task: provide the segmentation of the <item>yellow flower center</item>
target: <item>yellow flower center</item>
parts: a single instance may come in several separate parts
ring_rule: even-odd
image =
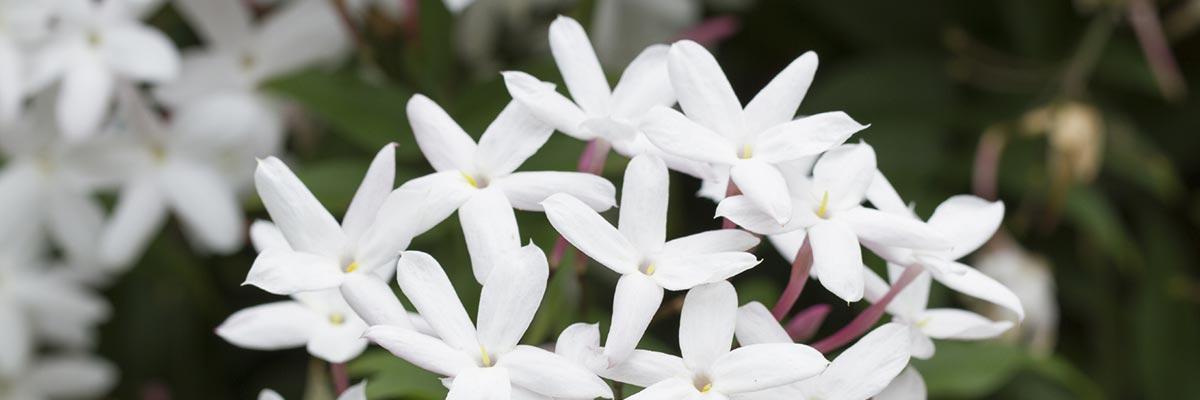
[[[710,384],[706,384],[700,391],[703,393],[705,393],[711,390],[712,386],[711,382]]]
[[[345,273],[350,273],[356,271],[359,267],[359,265],[356,261],[345,268]]]
[[[464,172],[460,172],[463,177],[472,187],[479,188],[478,182],[471,176],[468,174]]]
[[[345,321],[345,315],[341,313],[334,313],[330,315],[330,322],[336,325],[340,325],[344,323]]]
[[[482,363],[484,367],[492,367],[492,361],[487,351],[485,346],[481,345],[480,347],[482,358]]]
[[[826,190],[823,195],[822,201],[817,212],[818,217],[824,218],[826,212],[829,199],[829,194]]]
[[[652,263],[647,267],[645,274],[649,276],[654,274],[656,270],[656,264]]]
[[[744,144],[741,152],[740,157],[742,159],[748,159],[752,157],[752,148],[750,144]]]

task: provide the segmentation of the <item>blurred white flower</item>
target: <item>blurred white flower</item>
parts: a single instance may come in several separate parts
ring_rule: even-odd
[[[875,329],[840,354],[817,376],[789,385],[736,397],[740,400],[815,399],[836,400],[865,400],[882,392],[909,363],[909,329],[902,324],[888,323]],[[737,338],[740,343],[752,346],[764,343],[791,343],[791,339],[783,328],[761,304],[752,303],[739,309]]]
[[[666,355],[650,358],[631,357],[626,363],[643,363],[625,367],[638,369],[643,376],[634,384],[652,383],[644,390],[630,397],[630,400],[659,400],[729,398],[740,399],[753,393],[792,384],[820,374],[829,363],[819,352],[808,346],[789,342],[744,344],[739,348],[731,350],[738,310],[736,293],[732,285],[723,280],[693,288],[685,297],[678,336],[683,358]]]
[[[876,400],[925,400],[928,398],[927,393],[927,389],[923,378],[915,368],[909,366],[899,375],[882,391],[873,397]]]
[[[805,175],[806,168],[785,169],[781,179],[787,180],[791,214],[786,223],[781,223],[747,196],[733,196],[721,201],[716,213],[753,232],[769,235],[790,234],[787,238],[797,248],[805,239],[811,243],[813,255],[812,274],[830,291],[846,301],[862,300],[864,287],[863,266],[860,244],[869,244],[876,248],[881,246],[938,250],[949,249],[953,244],[919,220],[864,207],[865,194],[876,172],[874,150],[866,143],[842,145],[827,152],[814,165],[811,179]],[[795,253],[785,256],[793,258]]]
[[[287,294],[340,287],[354,275],[390,276],[390,268],[415,235],[424,231],[416,227],[427,193],[402,189],[393,191],[395,168],[395,144],[388,144],[380,151],[371,164],[340,225],[318,200],[283,162],[273,156],[261,161],[256,172],[256,185],[265,207],[277,226],[284,243],[266,246],[259,243],[261,250],[246,278],[245,284],[253,285],[275,294]]]
[[[501,253],[520,246],[518,228],[513,210],[542,211],[541,203],[552,194],[567,193],[579,199],[593,210],[602,211],[611,208],[615,202],[615,187],[604,178],[588,173],[551,171],[513,172],[543,146],[553,131],[549,126],[538,120],[516,101],[510,102],[485,131],[477,144],[443,109],[423,95],[414,95],[407,105],[408,114],[417,143],[436,172],[404,183],[401,187],[430,192],[431,198],[421,223],[424,229],[444,220],[457,209],[470,254],[477,282],[485,282]]]
[[[106,361],[89,356],[79,355],[54,355],[34,361],[27,370],[15,375],[0,375],[0,398],[18,400],[43,400],[69,398],[76,399],[102,398],[117,383],[118,373],[114,367]]]
[[[699,21],[701,16],[701,4],[696,0],[666,0],[650,1],[628,0],[597,0],[595,6],[592,21],[593,40],[597,54],[604,65],[612,66],[621,65],[633,59],[645,48],[654,44],[668,42]]]
[[[426,253],[408,251],[401,256],[397,270],[397,279],[402,290],[440,338],[434,338],[404,327],[376,326],[369,328],[365,336],[394,354],[424,369],[451,378],[444,381],[450,389],[448,399],[568,398],[573,399],[604,397],[612,398],[611,388],[595,374],[563,357],[537,347],[519,345],[542,300],[548,277],[548,264],[544,253],[534,245],[510,249],[483,285],[476,329],[440,264]]]
[[[656,107],[648,113],[641,127],[651,141],[664,151],[686,159],[714,164],[716,168],[729,168],[732,181],[745,196],[781,224],[787,223],[793,211],[787,183],[775,165],[821,153],[842,143],[851,135],[865,128],[842,112],[823,113],[792,120],[812,80],[817,66],[817,56],[810,52],[799,57],[769,83],[743,108],[724,73],[713,56],[699,44],[687,40],[674,43],[669,51],[668,66],[671,82],[685,115],[666,107]]]
[[[366,349],[367,341],[361,337],[368,326],[346,303],[337,289],[325,290],[292,294],[292,300],[271,303],[250,307],[234,313],[216,329],[216,334],[229,342],[240,347],[259,350],[278,350],[305,346],[311,355],[331,363],[344,363],[359,356]]]
[[[119,80],[155,83],[165,83],[179,76],[179,54],[173,43],[161,32],[140,22],[138,12],[146,5],[130,0],[60,0],[57,8],[55,29],[51,35],[50,41],[40,48],[31,67],[31,84],[37,91],[55,81],[61,81],[56,115],[64,137],[75,141],[93,135],[107,116],[116,86]]]
[[[976,259],[979,270],[1012,290],[1024,305],[1025,317],[1019,329],[1011,332],[1011,336],[1025,344],[1037,354],[1052,354],[1058,338],[1059,306],[1056,296],[1057,292],[1055,281],[1051,266],[1044,257],[1031,253],[1011,241],[998,241],[996,245],[984,250]],[[1000,319],[1012,318],[1012,311],[992,306],[979,306],[979,311],[993,318]]]
[[[366,386],[367,382],[365,380],[355,385],[348,388],[337,397],[336,400],[366,400]],[[281,395],[274,391],[269,389],[265,389],[260,392],[257,400],[286,400]]]
[[[126,174],[115,209],[100,238],[99,259],[103,265],[114,267],[128,266],[138,258],[166,220],[169,210],[174,211],[191,239],[200,249],[225,253],[237,250],[244,244],[245,232],[242,211],[232,184],[220,171],[222,149],[238,145],[239,135],[229,132],[215,132],[176,120],[168,126],[132,86],[122,86],[119,95],[122,133],[107,151],[107,157]]]
[[[552,226],[577,248],[613,271],[622,274],[614,293],[613,318],[604,352],[611,364],[620,363],[636,348],[652,318],[661,304],[665,289],[674,291],[687,290],[699,285],[725,280],[758,264],[756,257],[745,251],[757,245],[759,241],[755,236],[742,230],[726,229],[703,232],[666,242],[666,224],[669,190],[669,174],[661,159],[651,155],[639,155],[629,163],[625,176],[620,209],[619,229],[614,228],[600,215],[582,202],[567,194],[555,194],[542,203]]]
[[[33,45],[48,32],[53,3],[49,1],[0,0],[0,126],[4,126],[14,121],[20,111],[22,101],[28,92],[29,62],[28,57]]]

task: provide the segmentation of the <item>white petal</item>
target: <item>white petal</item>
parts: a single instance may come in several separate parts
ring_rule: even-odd
[[[690,379],[693,374],[684,363],[682,358],[669,354],[645,350],[634,350],[624,361],[603,372],[602,376],[615,381],[643,387],[648,387],[662,381],[677,378]]]
[[[247,275],[244,285],[253,285],[271,293],[285,295],[309,291],[339,287],[345,275],[335,259],[309,253],[279,249],[267,249],[259,254]]]
[[[256,220],[251,224],[250,231],[250,239],[256,251],[261,252],[270,249],[292,250],[286,239],[278,228],[272,222],[263,220]]]
[[[768,236],[768,240],[776,249],[779,253],[789,264],[794,262],[796,256],[803,244],[807,239],[807,230],[802,229],[780,234],[776,234]]]
[[[760,238],[746,231],[738,229],[721,229],[697,233],[668,241],[663,247],[662,253],[681,254],[699,252],[728,252],[747,251],[760,244]]]
[[[739,308],[735,332],[738,342],[743,346],[770,343],[793,343],[791,337],[763,304],[759,302],[751,302]]]
[[[769,127],[789,121],[794,117],[813,80],[818,64],[818,58],[816,53],[810,51],[805,53],[793,61],[757,94],[745,107],[746,132],[758,132]]]
[[[352,241],[357,240],[375,222],[380,208],[393,190],[396,167],[395,162],[395,150],[396,144],[392,143],[384,146],[377,154],[370,165],[343,218],[342,227],[348,239]]]
[[[542,147],[553,132],[553,128],[530,112],[529,108],[517,101],[511,101],[501,112],[481,136],[476,154],[477,166],[493,176],[502,176],[511,173]]]
[[[518,172],[508,176],[498,183],[515,209],[527,211],[542,211],[541,203],[553,194],[560,193],[568,194],[580,200],[596,211],[603,211],[615,206],[615,188],[610,182],[602,177],[588,173],[578,172],[539,171],[541,172]]]
[[[27,324],[27,317],[14,302],[8,301],[0,304],[0,318],[7,322],[0,326],[0,372],[7,376],[15,375],[26,368],[35,347],[32,335],[32,331]]]
[[[455,379],[445,400],[507,400],[511,399],[512,386],[510,382],[509,371],[502,368],[472,368],[463,370]]]
[[[628,400],[698,400],[702,398],[701,394],[693,385],[690,381],[679,378],[672,378],[655,384],[629,397]]]
[[[653,261],[656,268],[653,277],[658,284],[669,290],[675,291],[686,290],[701,284],[726,280],[757,265],[760,261],[752,254],[744,252],[723,252],[721,253],[698,253],[664,254],[657,256]]]
[[[35,387],[39,389],[39,393],[50,398],[85,398],[109,391],[116,384],[118,376],[117,368],[108,362],[92,356],[74,355],[45,357],[31,367],[28,375],[24,380],[22,386]]]
[[[752,201],[780,224],[786,224],[792,216],[792,200],[789,193],[787,184],[782,174],[775,166],[756,160],[751,159],[737,162],[731,168],[731,179],[746,198]]]
[[[837,296],[849,302],[862,300],[865,285],[862,270],[863,266],[861,250],[854,232],[846,225],[837,221],[826,221],[813,226],[809,231],[809,239],[812,246],[814,262],[812,267],[824,287]]]
[[[771,215],[760,207],[748,197],[743,195],[739,195],[726,198],[720,201],[716,210],[715,217],[728,219],[744,229],[763,235],[776,235],[801,230],[815,221],[808,222],[803,218],[792,218],[787,223],[781,224]]]
[[[423,95],[417,94],[410,99],[407,106],[407,113],[417,143],[425,157],[437,171],[459,170],[473,173],[476,144],[468,134],[438,105]]]
[[[614,89],[612,97],[612,113],[618,116],[634,118],[639,117],[654,106],[672,106],[676,100],[667,68],[668,45],[651,45],[645,49],[628,65]]]
[[[348,388],[341,394],[337,398],[337,400],[367,400],[366,393],[366,386],[367,382],[365,380]]]
[[[700,125],[677,111],[663,106],[656,106],[646,114],[640,127],[650,141],[665,152],[690,160],[726,165],[734,163],[738,160],[734,143],[729,139],[719,134],[708,127]]]
[[[679,335],[680,346],[685,364],[693,371],[705,371],[718,359],[728,353],[731,348],[737,316],[737,295],[732,285],[725,281],[721,281],[696,287],[687,293],[682,310]]]
[[[313,356],[331,363],[345,363],[359,356],[366,349],[368,341],[362,337],[366,327],[362,321],[357,319],[349,319],[341,324],[331,324],[327,322],[314,331],[312,337],[307,345],[307,351]]]
[[[113,71],[132,79],[157,83],[163,83],[174,79],[179,75],[180,65],[180,57],[178,51],[168,37],[160,31],[138,24],[122,24],[104,30],[102,39],[104,46],[104,54],[105,60]]]
[[[290,169],[281,161],[273,156],[260,161],[255,171],[255,185],[264,205],[274,222],[295,250],[332,257],[340,257],[346,239],[340,226],[333,217]]]
[[[395,294],[386,282],[370,274],[358,273],[353,273],[346,276],[344,282],[340,287],[340,292],[349,306],[370,326],[386,325],[412,329],[412,324],[408,313]]]
[[[285,400],[285,398],[281,395],[274,391],[269,389],[263,389],[259,394],[257,398],[259,400]]]
[[[753,146],[753,156],[770,163],[776,163],[796,160],[821,153],[842,144],[853,134],[866,128],[842,112],[828,112],[800,118],[796,120],[771,127],[759,134]]]
[[[599,324],[574,323],[561,332],[554,346],[554,353],[594,371],[603,371],[608,368],[609,362],[601,353]]]
[[[834,218],[848,225],[862,242],[872,246],[887,247],[896,247],[929,250],[948,250],[952,244],[944,235],[923,222],[907,216],[892,214],[863,207],[856,207],[851,209],[837,212]]]
[[[0,40],[0,124],[7,125],[15,119],[21,107],[25,92],[22,87],[25,76],[23,69],[25,60],[9,39]]]
[[[547,217],[554,228],[574,246],[601,264],[620,274],[630,274],[637,273],[641,259],[639,252],[618,230],[614,228],[598,214],[581,201],[567,194],[556,194],[542,202]]]
[[[765,343],[740,347],[730,352],[716,361],[711,371],[712,389],[727,395],[752,392],[792,383],[820,374],[829,363],[820,352],[806,345],[789,343]]]
[[[520,238],[517,222],[512,207],[502,192],[496,188],[490,188],[480,192],[462,206],[459,211],[459,217],[472,263],[473,271],[477,281],[481,283],[486,282],[492,271],[497,265],[504,262],[508,253],[520,247]]]
[[[936,351],[936,347],[932,339],[927,335],[916,325],[909,325],[910,339],[909,350],[912,358],[924,360],[928,360],[934,356]]]
[[[412,234],[418,235],[427,231],[445,220],[452,214],[464,203],[479,191],[467,182],[461,172],[455,170],[435,173],[410,180],[401,185],[400,189],[427,193],[424,207],[420,210],[421,218],[418,224],[414,226]]]
[[[990,302],[1010,310],[1017,314],[1019,320],[1024,320],[1025,312],[1021,300],[1014,292],[1003,284],[975,269],[963,264],[946,262],[953,266],[955,272],[934,274],[934,278],[946,286],[958,292]]]
[[[631,273],[623,276],[619,279],[614,293],[612,322],[605,345],[604,355],[608,357],[610,364],[618,364],[624,361],[638,345],[651,321],[661,305],[664,293],[663,289],[651,278],[639,273]]]
[[[443,341],[464,352],[472,354],[480,350],[474,327],[449,279],[438,262],[426,253],[411,251],[407,251],[401,254],[397,269],[397,280],[402,291]]]
[[[619,230],[644,254],[651,254],[659,251],[663,246],[666,236],[667,210],[669,191],[669,180],[667,168],[660,158],[650,155],[640,155],[632,159],[626,168],[619,211]]]
[[[591,140],[595,134],[581,127],[588,116],[581,109],[564,96],[554,90],[554,84],[543,82],[532,76],[522,72],[511,71],[503,73],[506,86],[513,99],[520,102],[533,114],[556,129],[570,136],[583,140]]]
[[[383,325],[368,328],[363,336],[397,356],[421,368],[443,376],[454,376],[465,370],[476,369],[475,361],[461,351],[450,346],[442,341],[407,328]]]
[[[590,113],[603,115],[608,113],[611,93],[607,80],[584,29],[575,20],[560,15],[550,26],[549,34],[550,46],[554,59],[575,102]]]
[[[873,397],[876,400],[923,400],[927,399],[927,390],[923,379],[916,369],[910,366],[908,367],[899,375],[881,392]]]
[[[189,233],[195,235],[198,240],[209,248],[223,254],[235,251],[244,245],[245,237],[245,225],[241,208],[235,193],[230,184],[214,170],[197,164],[179,161],[168,164],[163,170],[161,178],[165,196]]]
[[[286,3],[270,14],[260,25],[253,45],[255,56],[259,66],[256,75],[261,79],[279,76],[296,71],[314,64],[344,56],[350,44],[350,39],[344,25],[331,4],[324,2],[311,2],[304,1]]]
[[[999,227],[1003,219],[1005,210],[1004,204],[999,201],[991,202],[975,196],[967,195],[954,196],[940,204],[928,221],[929,226],[949,239],[954,245],[948,258],[952,260],[960,258],[976,250],[991,238]]]
[[[258,350],[277,350],[304,346],[308,342],[319,325],[325,323],[319,315],[295,301],[283,301],[246,308],[233,314],[216,329],[216,334],[225,340],[239,347]]]
[[[1014,326],[1011,321],[992,321],[983,316],[968,311],[955,309],[929,309],[921,317],[920,329],[931,338],[938,339],[976,340],[995,338]]]
[[[736,137],[742,133],[743,127],[742,106],[720,66],[713,56],[702,46],[692,41],[684,40],[671,45],[668,65],[670,77],[681,107],[690,118],[728,138]]]
[[[118,204],[101,237],[99,257],[102,263],[108,266],[123,266],[131,264],[140,255],[155,233],[163,224],[167,215],[165,200],[152,180],[140,179],[126,185],[121,191]]]
[[[863,202],[867,189],[875,177],[876,165],[875,153],[871,147],[864,143],[839,146],[827,152],[818,160],[813,169],[813,202],[823,202],[824,193],[828,193],[827,210],[841,210],[855,206]]]
[[[901,198],[898,193],[881,171],[876,170],[875,175],[867,189],[866,193],[866,197],[876,209],[889,213],[898,215],[911,216],[915,217],[912,211],[904,202]]]
[[[546,396],[558,398],[589,399],[600,397],[612,399],[613,395],[608,385],[600,378],[590,371],[560,356],[537,347],[521,345],[501,356],[496,365],[508,370],[511,381],[515,385]]]
[[[362,236],[356,250],[355,259],[363,271],[376,271],[394,269],[399,253],[408,247],[420,222],[432,205],[427,192],[401,188],[393,191],[385,197],[384,202],[370,222],[370,227]]]
[[[903,369],[909,362],[909,335],[907,326],[896,323],[889,323],[873,330],[837,357],[819,378],[818,389],[825,398],[848,399],[866,399],[882,391]]]
[[[514,348],[524,335],[539,307],[547,286],[549,270],[546,256],[537,246],[531,244],[518,249],[514,249],[496,256],[501,258],[483,285],[478,312],[478,337],[481,345],[485,347],[489,353],[505,353]]]
[[[179,0],[174,3],[180,12],[196,30],[210,45],[220,48],[234,48],[242,44],[251,34],[252,14],[245,4],[235,2],[200,0]]]
[[[916,318],[927,309],[932,278],[931,274],[926,272],[920,272],[907,286],[892,299],[887,308],[888,312],[908,320]],[[907,268],[888,262],[889,281],[893,283],[898,281]],[[884,293],[891,288],[890,283]],[[866,272],[873,275],[873,272]]]
[[[88,194],[75,192],[70,190],[60,190],[48,199],[50,208],[49,221],[51,235],[62,248],[70,260],[77,261],[91,261],[95,256],[104,221],[104,211],[100,204]],[[27,208],[19,212],[27,212]]]
[[[114,88],[114,79],[111,72],[104,66],[93,60],[83,60],[69,68],[62,80],[56,113],[62,134],[69,140],[78,140],[93,135],[107,115]]]

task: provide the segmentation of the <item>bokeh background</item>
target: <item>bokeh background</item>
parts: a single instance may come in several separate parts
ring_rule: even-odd
[[[936,358],[915,364],[927,381],[932,398],[1093,399],[1107,398],[1200,399],[1200,267],[1200,190],[1200,1],[1191,0],[791,1],[779,0],[687,1],[690,13],[655,21],[655,0],[482,0],[455,16],[438,0],[420,0],[418,12],[397,20],[377,9],[356,22],[356,54],[344,63],[308,70],[268,83],[267,90],[294,103],[289,115],[288,162],[335,216],[342,214],[374,153],[386,142],[399,142],[399,181],[432,172],[414,143],[403,109],[410,94],[424,93],[438,102],[471,133],[477,136],[509,99],[498,71],[519,70],[562,83],[547,50],[545,29],[557,14],[573,16],[596,36],[598,2],[628,2],[608,33],[661,43],[686,34],[705,35],[741,98],[747,99],[793,59],[809,49],[819,53],[822,65],[800,113],[841,110],[872,126],[857,136],[876,147],[880,167],[923,217],[950,194],[973,193],[1004,200],[1008,209],[1001,234],[970,263],[1000,275],[1024,297],[1031,316],[1014,338],[977,343],[939,343]],[[133,269],[103,293],[113,305],[113,318],[102,326],[97,352],[121,367],[121,381],[111,398],[180,399],[253,398],[261,388],[272,387],[288,398],[328,399],[327,366],[299,350],[264,352],[239,349],[217,338],[212,329],[237,309],[280,299],[241,284],[255,256],[251,248],[229,256],[196,255],[173,220]],[[594,263],[577,276],[571,267],[557,273],[526,343],[550,342],[569,322],[607,322],[615,276]],[[441,399],[445,392],[434,377],[375,348],[349,365],[353,378],[369,378],[372,399]],[[412,244],[445,264],[471,314],[479,296],[457,220],[451,218]],[[673,174],[670,235],[681,235],[716,228],[713,202],[695,197],[699,182]],[[786,261],[765,244],[757,252],[766,262],[735,280],[743,300],[773,304],[789,276]],[[557,134],[523,169],[573,170],[585,143]],[[845,303],[810,284],[799,305],[830,304],[833,309],[818,337],[837,329],[866,305]],[[643,344],[667,350],[675,346],[678,298],[671,295]],[[199,41],[169,2],[148,20],[185,47]],[[556,235],[542,214],[518,213],[523,235],[549,251]],[[618,48],[603,51],[608,75],[615,79],[630,54]],[[936,285],[931,304],[976,307]],[[618,186],[625,161],[613,156],[604,171]],[[254,219],[267,216],[252,195],[246,206]],[[1170,44],[1164,54],[1154,43]]]

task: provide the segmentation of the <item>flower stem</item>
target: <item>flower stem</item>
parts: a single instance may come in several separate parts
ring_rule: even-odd
[[[807,236],[798,250],[792,263],[792,268],[790,277],[786,288],[771,312],[777,321],[782,321],[792,309],[802,292],[810,274],[813,261],[812,254],[812,249]]]
[[[349,379],[345,364],[343,363],[331,363],[330,365],[332,378],[336,392],[339,395],[349,388]]]
[[[1154,2],[1147,0],[1132,0],[1128,2],[1130,23],[1142,48],[1143,52],[1162,95],[1169,101],[1177,101],[1186,95],[1186,84],[1164,33]]]
[[[825,318],[832,309],[828,304],[817,304],[803,310],[796,315],[786,326],[786,331],[795,343],[803,343],[807,342],[813,338],[823,323]]]
[[[881,318],[890,302],[924,270],[919,266],[913,265],[907,267],[899,279],[895,282],[884,296],[861,313],[848,324],[833,334],[811,346],[822,353],[827,353],[843,346],[863,335]]]

